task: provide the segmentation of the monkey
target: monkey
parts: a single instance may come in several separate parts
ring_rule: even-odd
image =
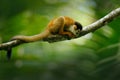
[[[77,30],[80,31],[82,30],[82,26],[79,22],[75,21],[71,18],[66,16],[61,16],[52,20],[48,23],[47,27],[44,32],[41,33],[33,36],[16,36],[11,39],[12,40],[20,40],[24,42],[32,42],[36,41],[41,40],[48,37],[48,36],[57,34],[61,35],[65,36],[64,35],[68,36],[68,38],[75,38],[76,36]]]
[[[54,19],[49,22],[45,30],[46,31],[44,31],[41,33],[36,35],[30,36],[21,36],[23,35],[19,36],[16,36],[11,39],[12,40],[20,40],[26,43],[33,42],[45,39],[46,38],[51,35],[58,35],[67,36],[68,38],[69,39],[77,37],[77,35],[82,29],[82,25],[78,22],[69,17],[65,16],[61,16],[59,17]],[[8,48],[7,53],[7,58],[10,59],[11,55],[11,48]]]

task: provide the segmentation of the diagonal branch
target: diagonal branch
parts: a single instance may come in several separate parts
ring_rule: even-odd
[[[118,8],[114,10],[102,18],[91,24],[85,27],[80,33],[78,37],[80,37],[87,34],[91,32],[93,32],[107,24],[113,20],[113,19],[118,17],[119,15],[120,17],[120,8]],[[25,43],[19,40],[12,40],[14,41],[10,41],[5,43],[0,44],[0,50],[8,50],[6,49],[11,48],[19,45]],[[50,36],[43,40],[44,41],[46,41],[50,43],[60,41],[66,40],[68,39],[64,36],[58,35],[53,35],[51,36]]]

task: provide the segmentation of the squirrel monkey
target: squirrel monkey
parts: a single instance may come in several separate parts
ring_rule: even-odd
[[[50,21],[48,25],[47,26],[46,30],[43,32],[39,34],[32,36],[16,36],[11,39],[14,40],[22,40],[24,42],[32,42],[44,39],[45,38],[46,38],[51,35],[57,35],[55,34],[63,35],[64,37],[64,35],[68,36],[69,39],[77,37],[76,35],[78,35],[76,34],[82,30],[82,25],[78,22],[73,20],[72,18],[64,16],[60,16],[60,17],[54,19]]]
[[[57,18],[56,18],[50,21],[45,31],[39,34],[31,36],[16,36],[11,39],[12,40],[20,40],[27,43],[28,42],[32,42],[44,39],[51,35],[56,35],[59,34],[57,35],[67,36],[69,40],[70,39],[73,38],[78,37],[77,33],[78,35],[82,29],[82,25],[78,22],[73,20],[72,18],[64,16],[62,16]],[[8,48],[7,51],[7,58],[10,59],[12,50],[12,48]]]

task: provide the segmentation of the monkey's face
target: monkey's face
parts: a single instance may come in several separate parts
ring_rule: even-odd
[[[80,33],[82,29],[82,25],[80,23],[76,22],[75,23],[75,24],[70,26],[68,30],[69,31],[73,33],[74,36],[75,34],[75,37],[79,37]]]

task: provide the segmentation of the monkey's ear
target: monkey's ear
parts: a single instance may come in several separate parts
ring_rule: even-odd
[[[75,21],[75,25],[78,27],[76,28],[82,30],[82,26],[79,22]]]

